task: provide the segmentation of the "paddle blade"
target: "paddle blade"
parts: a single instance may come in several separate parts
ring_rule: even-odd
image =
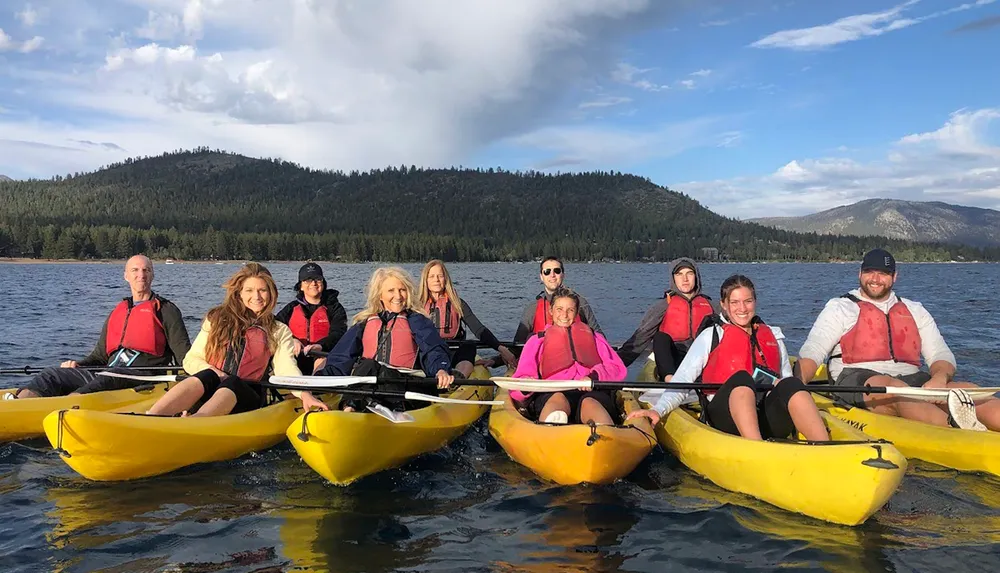
[[[104,371],[96,372],[96,375],[116,378],[120,378],[148,382],[175,382],[180,378],[176,375],[135,375]]]
[[[349,386],[353,384],[376,384],[377,378],[373,376],[271,376],[269,379],[269,384],[288,387],[325,389]]]
[[[492,377],[491,379],[499,388],[510,390],[517,390],[523,392],[557,392],[568,391],[583,388],[590,388],[592,384],[591,380],[544,380],[524,378],[500,377]]]
[[[471,400],[455,399],[412,392],[405,392],[404,396],[406,400],[423,401],[437,403],[472,405],[503,405],[504,401],[481,401]]]

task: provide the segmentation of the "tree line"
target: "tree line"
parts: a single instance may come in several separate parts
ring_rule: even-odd
[[[0,182],[0,256],[63,259],[123,258],[137,252],[188,260],[232,259],[265,260],[421,261],[436,257],[451,261],[528,261],[551,253],[569,260],[665,261],[680,256],[700,256],[702,247],[716,248],[722,260],[857,260],[866,249],[878,246],[893,249],[901,260],[999,260],[1000,249],[982,249],[958,245],[914,243],[877,237],[839,237],[781,231],[716,215],[689,197],[636,176],[604,171],[564,174],[507,171],[500,169],[422,169],[404,166],[350,173],[310,169],[275,159],[253,159],[229,153],[202,148],[119,162],[92,173],[69,174],[46,180]]]

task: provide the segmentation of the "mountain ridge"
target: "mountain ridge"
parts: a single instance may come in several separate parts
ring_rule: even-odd
[[[921,242],[940,242],[981,246],[1000,246],[1000,211],[951,204],[939,201],[923,202],[894,199],[869,199],[800,217],[755,218],[747,221],[783,230],[798,232],[813,232],[823,235],[874,236]]]

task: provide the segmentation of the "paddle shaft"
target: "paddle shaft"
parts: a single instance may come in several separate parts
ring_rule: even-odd
[[[373,387],[369,389],[356,387],[352,388],[348,387],[326,388],[319,387],[313,388],[304,388],[300,386],[273,384],[266,382],[262,382],[261,386],[269,388],[291,390],[296,390],[320,393],[331,393],[364,396],[376,398],[389,398],[420,401],[420,398],[412,398],[417,393],[393,391],[378,390]],[[435,396],[427,396],[431,399]]]
[[[137,372],[158,372],[183,371],[183,366],[148,366],[142,367],[120,366],[113,368]],[[59,368],[59,366],[47,367],[41,367],[25,366],[22,368],[4,368],[0,369],[0,375],[31,375],[36,374],[47,368]],[[76,369],[87,371],[96,371],[107,370],[112,367],[104,366],[77,366]]]

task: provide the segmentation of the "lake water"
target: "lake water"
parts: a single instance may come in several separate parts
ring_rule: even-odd
[[[234,461],[188,468],[156,478],[116,484],[92,483],[72,472],[43,440],[0,445],[0,561],[3,571],[505,571],[646,571],[771,570],[779,565],[820,571],[997,571],[1000,557],[1000,479],[957,472],[913,460],[903,485],[887,506],[858,528],[835,526],[786,512],[717,487],[691,473],[668,454],[657,451],[627,479],[607,487],[563,487],[545,483],[508,458],[488,434],[485,417],[450,447],[343,488],[329,485],[302,463],[289,444]],[[53,364],[88,354],[109,310],[128,293],[119,264],[0,264],[0,367]],[[1000,322],[992,289],[1000,283],[1000,265],[902,264],[896,292],[921,301],[930,310],[957,357],[960,377],[992,385],[1000,364]],[[857,264],[715,264],[702,267],[708,294],[717,300],[720,282],[732,273],[747,273],[757,284],[760,315],[786,332],[789,351],[795,354],[825,301],[857,285]],[[611,343],[623,342],[664,287],[668,267],[657,264],[569,264],[566,283],[587,295]],[[540,290],[536,264],[456,264],[449,267],[461,295],[501,340],[510,339],[525,302]],[[204,312],[222,300],[221,284],[239,264],[156,264],[154,289],[180,306],[193,339]],[[324,264],[326,277],[351,315],[360,309],[372,264]],[[291,299],[299,264],[268,263],[282,291],[281,304]],[[0,378],[0,387],[15,385],[24,377]],[[417,276],[420,265],[402,265]]]

